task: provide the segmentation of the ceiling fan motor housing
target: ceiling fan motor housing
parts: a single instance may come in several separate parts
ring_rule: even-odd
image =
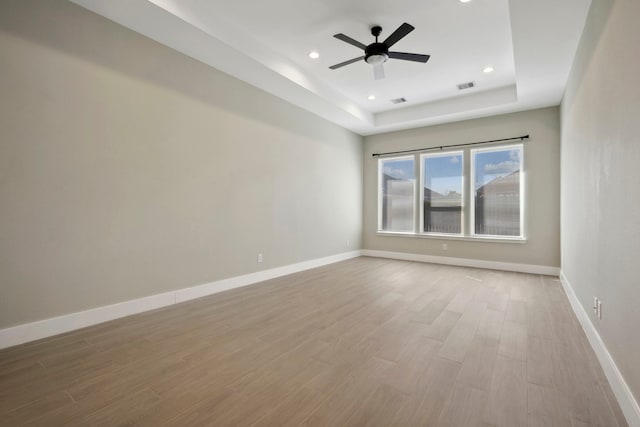
[[[376,42],[371,44],[366,47],[365,52],[365,61],[368,63],[373,65],[385,62],[388,58],[388,47],[384,43],[380,43]]]

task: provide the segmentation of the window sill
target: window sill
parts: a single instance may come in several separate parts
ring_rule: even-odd
[[[508,243],[525,244],[528,239],[521,237],[499,237],[493,236],[489,237],[475,236],[459,236],[444,234],[427,234],[407,232],[395,232],[377,231],[376,234],[380,236],[391,237],[401,237],[418,238],[442,240],[467,241],[472,242],[501,243]]]

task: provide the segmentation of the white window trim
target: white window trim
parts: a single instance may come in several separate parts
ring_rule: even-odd
[[[476,234],[475,225],[475,194],[472,194],[470,196],[470,203],[469,210],[470,222],[469,237],[479,238],[504,239],[509,239],[513,238],[520,239],[525,239],[524,219],[525,213],[525,202],[526,198],[524,182],[525,180],[525,171],[524,162],[525,158],[524,151],[524,143],[519,143],[515,144],[510,144],[481,148],[470,149],[469,154],[470,170],[469,177],[470,181],[469,186],[472,190],[475,193],[475,154],[487,152],[504,151],[517,148],[520,149],[520,176],[519,180],[520,192],[520,236],[504,236],[496,235]]]
[[[385,237],[403,237],[427,239],[442,240],[464,241],[477,242],[515,243],[520,244],[526,243],[528,239],[523,237],[497,236],[473,235],[457,235],[449,234],[427,233],[398,232],[384,231],[377,231],[376,234]]]
[[[417,193],[418,193],[419,216],[417,225],[415,229],[421,235],[445,236],[458,237],[465,237],[465,221],[466,217],[465,212],[465,201],[466,193],[464,171],[465,151],[458,149],[457,150],[434,152],[425,152],[419,154],[419,168],[418,172],[420,176],[419,184]],[[424,161],[426,158],[443,157],[454,155],[459,153],[461,155],[463,164],[461,165],[462,169],[462,198],[461,229],[461,233],[436,233],[424,231],[424,174],[425,170],[423,170]]]
[[[403,155],[399,156],[378,157],[378,188],[377,193],[378,201],[377,205],[378,215],[378,221],[377,230],[380,232],[385,232],[382,229],[382,211],[383,197],[382,181],[383,171],[382,164],[384,161],[403,160],[407,160],[411,159],[414,160],[414,200],[417,193],[417,187],[415,179],[416,170],[415,155]],[[404,235],[411,235],[415,234],[416,212],[415,204],[414,202],[413,215],[413,231],[403,232],[394,231],[393,233]]]
[[[525,182],[526,178],[525,149],[523,142],[515,144],[494,145],[484,148],[475,148],[467,147],[460,149],[443,150],[437,153],[433,153],[426,151],[408,155],[378,157],[378,185],[377,194],[378,198],[377,207],[378,222],[376,234],[380,236],[418,238],[480,242],[511,243],[522,244],[528,242],[525,217],[526,213],[526,201]],[[474,165],[472,152],[493,151],[501,151],[514,147],[520,147],[521,151],[520,166],[520,236],[479,235],[475,234],[475,221],[474,214],[475,210],[472,186],[474,186]],[[423,185],[422,161],[424,157],[430,157],[450,155],[457,152],[462,152],[463,162],[463,197],[461,234],[432,233],[422,232],[424,211],[423,200],[423,193],[419,192]],[[414,158],[414,194],[415,202],[418,206],[413,208],[414,224],[414,230],[406,232],[390,231],[382,230],[382,178],[383,170],[381,166],[384,161],[410,159]]]

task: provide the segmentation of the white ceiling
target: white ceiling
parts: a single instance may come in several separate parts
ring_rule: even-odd
[[[591,0],[472,0],[464,4],[457,0],[283,0],[258,1],[240,0],[70,0],[110,19],[362,135],[480,117],[559,104]],[[379,40],[386,38],[404,21],[417,28],[390,50],[432,55],[427,64],[390,59],[385,65],[386,79],[374,80],[371,66],[362,61],[331,71],[328,66],[363,55],[362,50],[331,37],[337,33],[343,33],[365,44],[373,42],[370,27],[378,24],[384,28]],[[455,85],[474,80],[476,88],[459,91]],[[406,97],[407,103],[393,105],[390,99]],[[495,67],[493,74],[482,73],[486,66]],[[313,50],[321,56],[314,60],[307,55]],[[367,100],[368,95],[375,95],[375,101]]]

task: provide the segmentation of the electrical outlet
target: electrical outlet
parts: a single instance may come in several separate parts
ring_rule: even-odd
[[[263,261],[263,256],[262,254],[258,254],[257,257],[257,263],[262,263]]]
[[[346,247],[350,247],[350,241],[348,238],[346,241]]]
[[[602,319],[602,302],[599,300],[598,299],[597,306],[597,317],[600,319]]]
[[[447,243],[443,243],[442,245],[442,249],[443,251],[447,251],[448,249],[448,245]]]

